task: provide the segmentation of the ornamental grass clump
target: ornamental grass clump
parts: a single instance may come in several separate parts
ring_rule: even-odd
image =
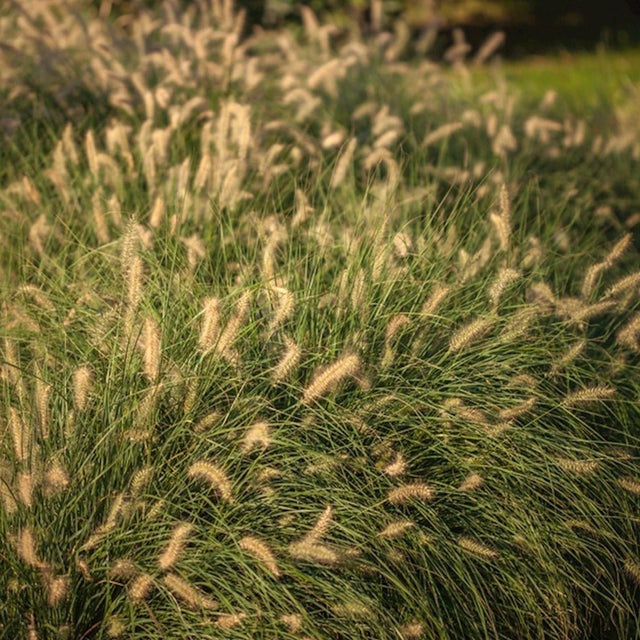
[[[636,221],[640,197],[631,179],[619,190],[616,176],[640,157],[638,130],[621,131],[614,118],[593,130],[572,111],[520,97],[501,77],[489,90],[465,64],[470,48],[460,31],[444,62],[409,61],[414,46],[401,22],[355,38],[304,8],[302,31],[260,32],[245,40],[242,12],[228,2],[120,7],[125,16],[112,22],[71,1],[72,12],[35,0],[19,12],[0,9],[0,85],[4,101],[0,129],[9,158],[0,174],[0,637],[30,640],[54,638],[372,638],[582,640],[635,637],[638,628],[640,451],[639,270]],[[607,188],[585,184],[576,164],[605,177]],[[474,55],[476,65],[501,43],[496,37]],[[36,130],[22,119],[34,113]]]

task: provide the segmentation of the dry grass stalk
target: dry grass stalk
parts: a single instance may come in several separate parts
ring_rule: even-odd
[[[412,483],[409,483],[393,489],[388,492],[387,500],[393,504],[402,504],[412,499],[417,498],[427,500],[433,499],[434,493],[432,489],[425,483],[416,482]]]
[[[102,194],[97,190],[92,197],[92,207],[94,227],[97,239],[102,244],[107,244],[110,240],[110,236],[107,222],[100,200]]]
[[[449,349],[453,352],[459,351],[475,340],[479,338],[487,332],[491,325],[490,320],[483,318],[479,318],[458,329],[451,337],[449,345]]]
[[[248,453],[256,447],[260,447],[264,450],[270,445],[270,429],[268,424],[262,420],[252,425],[245,434],[243,441],[242,450],[244,453]]]
[[[334,363],[316,374],[304,391],[302,399],[303,403],[309,403],[318,399],[321,397],[347,377],[354,376],[360,371],[361,363],[360,357],[356,354],[348,354],[339,359]]]
[[[218,606],[215,600],[206,596],[188,582],[176,574],[170,573],[164,576],[163,580],[166,586],[177,598],[183,602],[190,608],[195,610],[200,609],[205,609],[209,610],[214,609]]]
[[[615,388],[609,387],[605,385],[596,385],[591,387],[587,387],[578,391],[571,392],[566,395],[562,404],[566,406],[572,406],[591,402],[595,402],[609,399],[613,397],[615,393]]]
[[[124,514],[126,503],[126,496],[125,492],[119,492],[115,497],[107,515],[105,522],[102,528],[103,532],[107,532],[113,530],[116,526],[119,518]]]
[[[275,557],[265,542],[254,536],[246,536],[239,541],[240,548],[247,551],[262,563],[268,571],[276,577],[281,575],[276,562]]]
[[[161,571],[165,571],[173,566],[178,560],[184,549],[187,539],[194,529],[192,524],[185,522],[181,522],[174,526],[170,540],[158,558],[158,565]]]
[[[489,547],[470,537],[460,537],[457,542],[460,547],[475,554],[476,555],[491,559],[499,558],[499,553]]]
[[[225,473],[217,466],[212,463],[203,460],[192,464],[188,471],[188,477],[193,478],[199,478],[204,480],[217,490],[223,500],[231,504],[234,502],[231,485]]]

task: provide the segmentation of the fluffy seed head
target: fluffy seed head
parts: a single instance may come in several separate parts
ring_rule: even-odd
[[[275,557],[265,542],[254,536],[246,536],[239,541],[240,548],[247,551],[262,563],[268,571],[276,577],[281,576],[276,562]]]
[[[438,284],[424,303],[420,312],[423,317],[427,317],[434,314],[442,302],[447,296],[451,288],[447,285]]]
[[[131,492],[132,496],[138,496],[146,487],[152,478],[153,474],[153,467],[147,466],[140,469],[133,474],[131,481]]]
[[[422,636],[424,632],[424,625],[418,622],[412,622],[401,626],[399,630],[402,636],[408,640],[412,640],[418,638]]]
[[[223,499],[230,504],[234,502],[231,485],[225,473],[217,466],[207,461],[203,460],[195,463],[188,469],[188,477],[203,479],[215,488]]]
[[[456,122],[452,123],[448,123],[440,126],[427,134],[422,143],[422,147],[427,147],[450,137],[455,133],[463,128],[464,124],[461,122]]]
[[[458,329],[452,336],[450,340],[449,347],[452,352],[458,352],[472,342],[476,340],[486,333],[491,326],[491,322],[485,318],[479,318]]]
[[[214,609],[218,606],[216,601],[206,596],[188,582],[176,574],[171,573],[164,576],[163,580],[167,588],[179,599],[192,609]]]
[[[392,477],[396,477],[401,475],[405,472],[406,468],[406,462],[402,453],[397,453],[394,461],[384,467],[383,471],[388,475]]]
[[[303,541],[293,543],[288,546],[289,553],[294,559],[298,559],[328,564],[335,564],[338,560],[337,554],[331,549],[325,545],[311,543]]]
[[[509,268],[504,268],[499,271],[496,278],[488,290],[488,295],[490,300],[493,305],[497,305],[502,294],[509,286],[520,278],[520,274],[517,270]]]
[[[500,420],[507,421],[522,415],[526,413],[532,409],[535,405],[537,401],[535,397],[530,397],[519,404],[511,408],[501,410],[498,415]]]
[[[42,438],[46,440],[49,436],[49,413],[48,408],[51,389],[51,385],[44,383],[41,379],[37,379],[35,393],[35,401],[38,413]]]
[[[112,578],[125,579],[129,579],[137,572],[135,564],[130,560],[122,557],[115,562],[109,572],[109,576]]]
[[[577,460],[568,458],[560,458],[555,460],[556,464],[563,470],[567,472],[585,475],[591,474],[597,470],[599,466],[598,461]]]
[[[311,531],[303,538],[304,542],[311,544],[317,543],[326,533],[330,525],[333,515],[333,510],[331,505],[328,505],[318,519]]]
[[[457,542],[460,547],[476,555],[487,558],[492,559],[499,557],[499,553],[489,547],[470,537],[460,537]]]
[[[472,491],[478,488],[483,485],[483,480],[481,476],[477,473],[471,473],[465,478],[459,487],[459,491]]]
[[[205,416],[195,424],[193,429],[195,433],[204,433],[215,425],[220,419],[223,415],[218,411],[213,411]]]
[[[9,429],[11,434],[14,451],[17,460],[21,462],[26,462],[29,454],[30,434],[17,410],[13,407],[9,407]]]
[[[182,522],[174,526],[170,540],[158,558],[158,565],[161,571],[165,571],[174,565],[179,558],[184,548],[187,539],[193,530],[193,524]]]
[[[393,489],[388,492],[387,500],[393,504],[401,504],[415,498],[427,500],[431,500],[434,496],[433,490],[425,483],[415,482],[413,483],[409,483]]]
[[[86,408],[92,379],[92,373],[88,366],[81,366],[74,371],[73,378],[73,382],[74,402],[77,409],[81,411]]]
[[[349,376],[354,376],[360,370],[361,362],[360,357],[356,354],[349,354],[339,359],[334,363],[315,375],[311,382],[304,391],[302,399],[304,403],[309,403],[320,398],[327,393],[330,389]]]
[[[348,169],[351,164],[357,145],[357,139],[353,136],[349,141],[339,157],[332,175],[330,185],[332,189],[337,188],[345,179]]]
[[[563,404],[566,406],[573,406],[591,402],[595,402],[612,398],[615,393],[615,388],[609,387],[605,385],[596,385],[576,391],[568,393],[563,400]]]
[[[129,586],[128,591],[129,597],[135,602],[139,602],[147,598],[154,584],[153,578],[149,574],[143,573],[134,579]]]
[[[636,583],[640,585],[640,562],[629,558],[624,561],[624,570],[630,578],[632,578]]]
[[[19,473],[17,480],[18,495],[20,500],[25,507],[30,508],[32,507],[32,497],[34,486],[34,480],[30,471],[23,471]]]
[[[25,527],[20,532],[17,543],[17,551],[19,556],[25,563],[38,569],[47,569],[48,567],[47,563],[39,559],[36,550],[35,540],[31,528]]]
[[[144,372],[147,378],[150,382],[154,382],[158,378],[160,366],[160,355],[161,349],[160,330],[157,322],[151,318],[146,318],[144,322],[143,334],[144,338],[144,345],[143,358]]]
[[[280,618],[280,620],[289,630],[292,634],[296,634],[300,631],[302,627],[303,621],[302,615],[298,614],[283,614]]]
[[[618,480],[618,484],[627,491],[636,495],[640,495],[640,479],[632,478],[622,478]]]
[[[141,299],[143,286],[143,265],[141,257],[137,254],[132,257],[127,279],[127,300],[130,311],[134,311],[138,306]]]
[[[219,615],[215,623],[216,627],[224,629],[230,629],[236,626],[242,622],[246,618],[246,614],[242,612],[238,613],[232,614],[223,614]]]
[[[46,570],[43,574],[43,579],[47,593],[47,599],[49,607],[55,607],[61,604],[68,594],[70,581],[68,576],[56,576]]]
[[[407,520],[399,520],[390,523],[381,531],[379,535],[383,537],[387,537],[391,538],[400,536],[404,533],[409,529],[415,526],[414,522]]]
[[[287,336],[284,336],[284,340],[286,349],[282,357],[279,361],[273,368],[271,372],[271,377],[273,384],[277,384],[283,381],[293,373],[297,367],[301,357],[301,349],[294,341]]]
[[[270,442],[269,425],[263,421],[259,421],[252,425],[245,434],[242,448],[243,452],[248,453],[256,447],[260,447],[265,450],[268,447]]]

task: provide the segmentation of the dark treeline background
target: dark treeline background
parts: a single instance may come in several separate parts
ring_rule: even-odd
[[[371,27],[373,14],[382,15],[385,20],[404,19],[415,33],[436,25],[444,33],[456,27],[463,27],[468,38],[472,43],[481,41],[491,30],[502,29],[507,33],[506,54],[511,55],[542,53],[550,50],[592,48],[595,44],[604,42],[608,46],[614,48],[640,44],[640,0],[306,0],[303,4],[298,0],[235,0],[235,6],[245,8],[247,17],[247,34],[255,27],[269,27],[300,20],[299,6],[305,4],[313,9],[318,15],[347,25],[349,21],[356,21],[364,31]],[[133,11],[142,6],[149,7],[159,4],[153,0],[90,0],[96,7],[107,5],[109,14]],[[212,0],[173,0],[180,5],[208,3]]]

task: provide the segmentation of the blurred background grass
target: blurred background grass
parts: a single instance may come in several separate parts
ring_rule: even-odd
[[[490,30],[498,28],[507,31],[505,53],[511,57],[567,49],[590,49],[597,43],[603,43],[612,48],[625,48],[640,45],[640,0],[610,0],[606,2],[592,2],[581,0],[320,0],[308,0],[302,3],[297,0],[240,0],[235,4],[246,9],[248,30],[255,26],[271,26],[298,20],[300,6],[304,3],[325,19],[330,18],[345,25],[353,20],[366,30],[380,13],[387,19],[403,18],[415,34],[432,27],[437,27],[445,33],[456,27],[463,27],[471,44],[482,41]],[[86,0],[105,15],[129,15],[138,7],[154,5],[154,0]],[[175,0],[181,6],[196,5],[207,0]]]

